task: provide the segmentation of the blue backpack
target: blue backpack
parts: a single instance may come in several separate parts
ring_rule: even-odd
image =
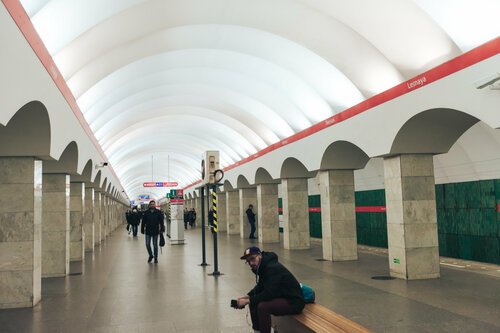
[[[315,294],[314,290],[310,287],[304,284],[300,283],[300,284],[303,294],[305,302],[306,303],[314,303],[315,299]]]

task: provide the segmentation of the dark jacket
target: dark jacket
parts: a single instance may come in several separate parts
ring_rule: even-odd
[[[151,236],[159,234],[159,229],[164,230],[164,224],[163,215],[160,210],[156,209],[153,210],[147,209],[142,216],[141,233],[145,233]]]
[[[196,219],[196,212],[194,211],[190,211],[189,214],[189,221],[190,221],[194,222]]]
[[[129,213],[128,219],[128,223],[132,225],[139,225],[140,223],[140,217],[138,213],[136,212],[131,212],[133,213]]]
[[[267,301],[278,298],[285,298],[297,313],[301,312],[305,305],[302,290],[300,284],[288,269],[278,262],[278,257],[275,253],[263,251],[261,262],[258,268],[257,275],[258,275],[257,284],[248,294],[250,297],[250,304],[254,306],[263,301]]]
[[[255,213],[253,213],[252,209],[248,208],[246,211],[247,217],[248,217],[248,221],[251,223],[255,223]]]

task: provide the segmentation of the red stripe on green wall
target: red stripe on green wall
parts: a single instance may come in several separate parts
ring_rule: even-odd
[[[356,207],[355,210],[357,212],[386,212],[386,207],[384,206],[363,206],[361,207]]]
[[[321,212],[321,207],[309,207],[309,212]]]

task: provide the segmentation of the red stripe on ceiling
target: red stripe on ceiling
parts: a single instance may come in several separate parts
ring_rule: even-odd
[[[359,206],[361,207],[356,207],[355,210],[357,212],[386,212],[386,206]]]
[[[311,135],[384,103],[408,93],[436,81],[498,54],[500,51],[500,37],[497,38],[474,49],[442,64],[426,72],[370,98],[346,110],[312,126],[264,149],[223,169],[224,171],[228,171],[236,167],[249,162],[272,151]],[[188,188],[195,184],[191,184],[184,188]]]
[[[109,161],[85,119],[76,102],[76,100],[70,90],[52,58],[35,29],[29,17],[25,11],[19,0],[2,0],[4,5],[24,36],[39,59],[57,86],[84,130],[100,154],[104,161],[109,163]],[[124,188],[121,184],[113,168],[108,163],[108,167],[122,188]],[[125,192],[125,194],[129,200],[128,196]]]

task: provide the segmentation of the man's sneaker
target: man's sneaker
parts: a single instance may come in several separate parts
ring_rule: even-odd
[[[156,257],[154,260],[154,263],[158,263],[158,261]]]
[[[148,259],[148,263],[152,263],[151,262],[153,258],[151,255]]]

